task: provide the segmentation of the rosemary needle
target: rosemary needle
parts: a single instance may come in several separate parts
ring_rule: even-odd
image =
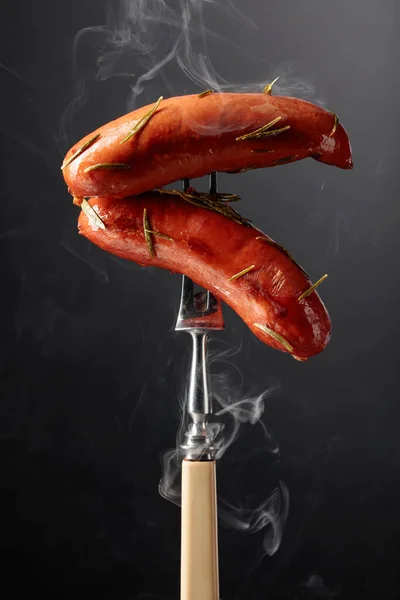
[[[98,133],[91,138],[86,142],[80,146],[76,152],[72,155],[70,157],[61,167],[61,170],[63,170],[72,163],[72,161],[76,159],[79,156],[96,141],[100,137],[100,133]]]
[[[97,170],[127,170],[131,168],[129,164],[121,163],[98,163],[94,165],[92,165],[84,169],[84,172],[87,173]]]
[[[84,197],[81,204],[81,208],[82,210],[90,221],[99,228],[104,229],[106,229],[104,222],[101,219],[97,213]]]
[[[198,98],[202,98],[206,96],[214,93],[215,92],[211,89],[208,89],[198,94]]]
[[[254,326],[260,329],[269,335],[281,344],[291,353],[293,352],[293,346],[280,334],[263,324],[258,323],[254,323]]]
[[[228,281],[232,281],[237,279],[248,273],[254,269],[255,267],[254,263],[253,265],[250,266],[242,270],[229,278]]]
[[[153,258],[155,257],[154,245],[153,242],[150,232],[150,227],[147,214],[147,210],[148,209],[144,208],[143,213],[143,226],[145,239],[147,244],[150,256]]]
[[[160,97],[150,110],[142,117],[138,121],[133,128],[122,140],[119,144],[122,144],[128,141],[142,129],[147,123],[153,115],[158,108],[163,98],[161,95]]]
[[[313,292],[314,292],[317,287],[328,277],[328,274],[325,274],[315,283],[298,297],[298,301],[300,301],[307,297]]]

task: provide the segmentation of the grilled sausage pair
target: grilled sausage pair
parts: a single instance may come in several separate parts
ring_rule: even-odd
[[[345,169],[353,168],[351,150],[347,133],[334,114],[310,103],[298,99],[259,94],[210,93],[171,98],[137,110],[105,125],[84,138],[67,153],[62,168],[65,180],[76,204],[84,208],[79,218],[79,232],[105,250],[144,265],[150,265],[185,274],[230,305],[264,343],[304,360],[322,351],[330,340],[331,324],[325,307],[304,270],[297,264],[287,251],[249,223],[231,208],[229,202],[233,197],[221,194],[200,194],[191,189],[186,193],[163,190],[163,186],[180,179],[192,179],[215,171],[232,173],[250,169],[280,165],[311,157],[321,162]]]

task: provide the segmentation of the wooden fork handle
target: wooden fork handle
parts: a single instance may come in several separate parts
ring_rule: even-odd
[[[181,541],[181,600],[218,600],[219,596],[217,516],[216,499],[216,461],[197,461],[183,460],[182,469],[182,518]]]

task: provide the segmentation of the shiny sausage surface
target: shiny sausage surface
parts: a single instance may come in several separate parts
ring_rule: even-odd
[[[273,96],[265,93],[242,94],[228,93],[213,93],[202,97],[192,95],[162,99],[159,104],[145,106],[104,125],[75,144],[66,155],[62,168],[65,180],[76,204],[85,196],[111,196],[117,199],[160,188],[179,179],[201,177],[213,171],[226,172],[238,172],[249,169],[277,166],[310,157],[324,163],[348,170],[353,167],[350,144],[347,133],[334,114],[309,102],[290,97]],[[142,119],[155,109],[144,125]],[[142,126],[135,134],[135,129],[142,121]]]
[[[113,197],[92,198],[89,203],[101,220],[96,223],[81,210],[78,225],[79,233],[106,251],[144,266],[153,266],[188,275],[195,282],[209,290],[234,309],[257,337],[263,342],[274,348],[288,353],[300,360],[304,360],[322,351],[329,342],[331,330],[330,317],[316,290],[303,299],[298,299],[312,284],[305,272],[288,253],[261,231],[252,226],[235,222],[223,215],[192,204],[179,197],[169,197],[167,202],[164,195],[152,192],[138,196],[118,200]],[[239,274],[250,268],[245,274]]]

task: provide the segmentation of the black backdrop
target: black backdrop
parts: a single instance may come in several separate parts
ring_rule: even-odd
[[[105,24],[108,6],[103,0],[61,2],[16,0],[2,4],[1,14],[1,235],[1,417],[0,421],[1,477],[1,568],[4,593],[15,598],[38,592],[42,598],[178,598],[179,576],[179,508],[158,495],[162,452],[175,444],[188,355],[188,339],[172,331],[180,292],[178,276],[128,265],[101,252],[76,234],[77,209],[72,205],[59,170],[63,155],[70,145],[93,128],[125,112],[133,77],[94,78],[101,39],[89,31],[80,41],[73,69],[73,40],[80,29]],[[347,173],[309,160],[280,168],[221,178],[221,186],[243,196],[241,211],[294,254],[314,279],[329,272],[321,293],[333,320],[333,338],[326,352],[302,365],[258,342],[234,314],[225,308],[227,329],[213,344],[215,384],[232,402],[270,390],[260,424],[244,423],[237,441],[226,452],[219,464],[219,493],[237,516],[260,504],[281,480],[289,491],[290,509],[280,549],[271,557],[262,550],[267,527],[253,534],[220,525],[221,596],[225,598],[284,599],[324,598],[392,600],[399,597],[399,484],[398,401],[396,386],[399,332],[397,230],[399,225],[398,178],[398,72],[394,1],[240,0],[230,3],[204,3],[205,27],[219,33],[208,44],[217,71],[229,82],[270,81],[277,73],[290,92],[323,103],[339,114],[352,140],[355,169]],[[167,95],[201,91],[172,61],[145,85],[135,105],[151,102],[167,88]],[[134,73],[139,65],[133,56],[123,54],[118,67]],[[170,40],[164,31],[157,43],[158,57]],[[132,2],[139,11],[158,6],[156,2]],[[271,440],[266,440],[261,423],[269,430]]]

